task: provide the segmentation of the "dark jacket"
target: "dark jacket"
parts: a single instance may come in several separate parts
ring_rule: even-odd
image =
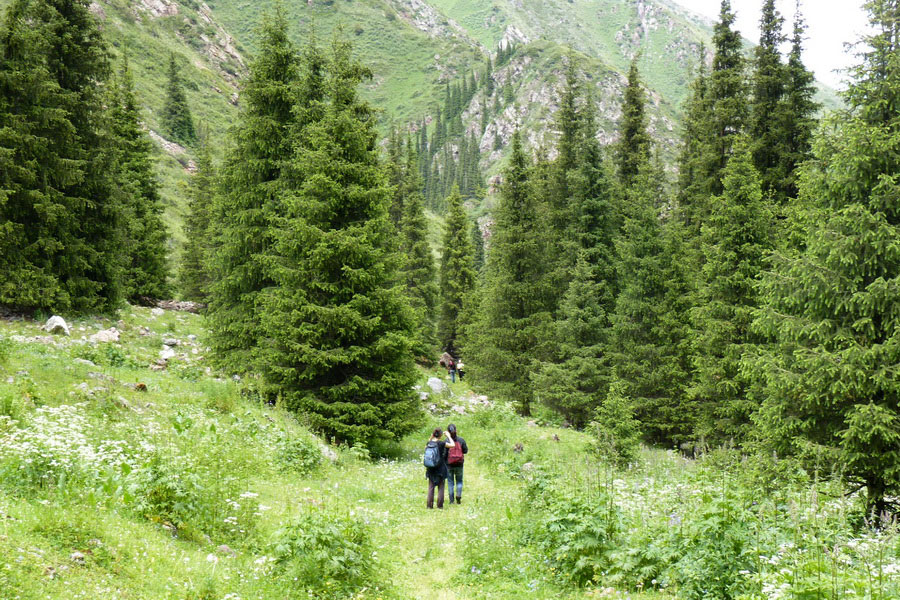
[[[426,467],[426,478],[432,482],[438,484],[449,476],[447,464],[448,449],[447,449],[445,440],[441,440],[436,442],[438,444],[439,452],[441,459],[440,463],[434,467]]]

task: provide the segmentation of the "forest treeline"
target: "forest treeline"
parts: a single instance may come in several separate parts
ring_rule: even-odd
[[[607,148],[598,143],[594,98],[575,54],[568,58],[555,124],[559,137],[553,152],[532,153],[515,133],[488,237],[472,223],[463,202],[482,193],[478,127],[463,127],[462,113],[480,90],[496,85],[491,73],[514,49],[446,87],[444,105],[433,122],[393,131],[382,152],[374,109],[358,96],[358,85],[372,76],[342,37],[294,46],[282,11],[267,18],[241,94],[241,112],[218,167],[194,131],[177,90],[177,65],[170,60],[170,134],[197,146],[197,168],[189,190],[188,242],[176,281],[184,296],[206,302],[211,345],[222,369],[249,376],[264,397],[304,414],[310,425],[335,441],[375,445],[412,431],[419,417],[415,365],[446,351],[464,358],[472,385],[514,401],[521,414],[544,413],[620,441],[637,433],[648,443],[691,450],[731,444],[762,457],[788,457],[841,474],[865,492],[870,508],[883,512],[900,484],[900,401],[897,378],[900,247],[897,243],[900,79],[897,46],[900,12],[897,0],[872,0],[866,4],[873,28],[845,96],[846,107],[818,124],[812,75],[802,62],[804,24],[798,15],[789,37],[772,0],[763,0],[760,43],[749,58],[743,49],[729,1],[723,0],[709,67],[702,47],[685,117],[676,181],[671,181],[650,137],[644,88],[634,61],[623,97],[619,141]],[[0,304],[19,310],[110,311],[124,299],[159,298],[170,292],[158,193],[125,59],[115,69],[85,1],[16,0],[6,12],[0,34]],[[439,260],[428,243],[428,208],[445,215]]]

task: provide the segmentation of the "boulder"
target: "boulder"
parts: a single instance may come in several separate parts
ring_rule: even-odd
[[[109,329],[100,331],[90,336],[89,341],[96,343],[105,343],[118,342],[120,338],[120,332],[114,327]]]
[[[81,358],[75,358],[74,360],[73,358],[73,363],[83,365],[90,367],[96,368],[97,366],[96,364],[89,360]]]
[[[446,389],[446,384],[440,379],[436,377],[432,377],[427,380],[427,385],[432,391],[432,392],[437,394],[442,392]]]
[[[156,317],[165,315],[165,311],[161,308],[156,307],[156,308],[151,309],[151,315],[155,316]]]
[[[159,356],[161,360],[168,360],[176,356],[175,350],[168,346],[164,346],[164,348],[160,351]]]
[[[324,444],[320,444],[319,448],[323,458],[324,458],[333,463],[338,461],[338,456],[334,450],[328,446]]]
[[[167,338],[162,341],[165,346],[174,347],[179,345],[179,341],[177,339],[173,338]]]
[[[62,333],[68,337],[70,334],[70,328],[62,317],[54,315],[45,324],[42,329],[53,334]]]

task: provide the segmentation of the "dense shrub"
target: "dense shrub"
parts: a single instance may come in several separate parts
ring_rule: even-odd
[[[289,471],[302,476],[310,473],[318,467],[322,459],[322,453],[315,439],[310,436],[294,435],[286,432],[282,438],[276,443],[277,451],[275,458],[277,465],[284,471]]]
[[[276,561],[276,569],[287,586],[298,592],[305,591],[313,598],[342,598],[350,596],[365,588],[375,588],[379,583],[376,553],[367,527],[361,522],[348,516],[331,512],[323,508],[310,508],[306,513],[276,530],[272,553]]]

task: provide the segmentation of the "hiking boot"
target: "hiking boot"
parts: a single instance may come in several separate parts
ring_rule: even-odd
[[[461,504],[461,497],[458,497],[456,500],[457,505],[458,504]]]
[[[454,502],[454,497],[450,497],[449,499],[449,503],[452,505]]]

